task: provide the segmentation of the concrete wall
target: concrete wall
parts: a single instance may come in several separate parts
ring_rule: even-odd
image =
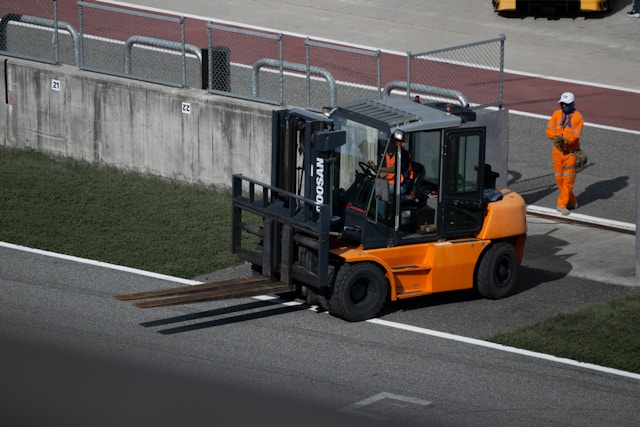
[[[0,56],[0,144],[7,146],[34,149],[45,152],[185,181],[225,187],[230,186],[232,173],[242,173],[266,182],[270,181],[271,157],[271,113],[275,106],[213,95],[199,89],[179,89],[83,71],[71,66],[55,66]],[[190,104],[190,113],[183,112],[183,102]],[[60,83],[58,88],[52,88],[53,80]]]

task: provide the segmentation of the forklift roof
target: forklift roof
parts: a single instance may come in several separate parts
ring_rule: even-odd
[[[458,126],[462,123],[462,119],[458,116],[453,114],[449,114],[439,109],[403,98],[392,98],[363,100],[347,103],[339,106],[339,109],[346,110],[352,113],[387,125],[391,131],[400,130],[407,132],[412,132],[432,129],[453,127]]]

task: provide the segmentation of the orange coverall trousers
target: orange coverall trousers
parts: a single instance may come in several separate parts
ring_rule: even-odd
[[[577,201],[576,197],[573,192],[576,176],[576,158],[574,154],[570,153],[565,153],[559,150],[554,146],[552,149],[552,159],[556,184],[559,190],[559,195],[557,201],[557,206],[564,207],[575,205]]]

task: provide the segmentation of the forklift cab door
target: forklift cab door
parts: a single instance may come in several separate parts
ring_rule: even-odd
[[[483,200],[484,188],[484,170],[486,135],[486,130],[483,126],[475,128],[453,129],[445,131],[441,161],[441,175],[440,179],[441,187],[438,214],[439,231],[443,239],[450,239],[476,235],[482,227],[485,207]]]

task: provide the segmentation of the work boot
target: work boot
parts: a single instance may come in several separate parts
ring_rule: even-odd
[[[572,210],[574,210],[578,208],[578,203],[577,201],[573,204],[569,204],[567,205],[567,209]]]
[[[570,214],[569,210],[565,207],[557,206],[556,209],[559,212],[563,215],[565,216]]]

